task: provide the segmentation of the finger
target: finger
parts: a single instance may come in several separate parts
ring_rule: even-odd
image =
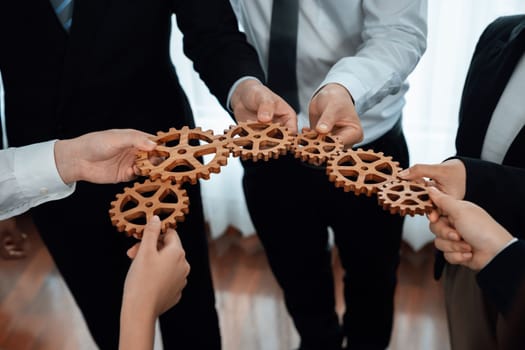
[[[405,169],[397,174],[398,176],[404,179],[409,180],[413,180],[426,177],[427,178],[431,178],[437,180],[439,183],[439,179],[442,178],[442,166],[438,164],[437,165],[433,164],[416,164],[407,169]]]
[[[168,229],[166,233],[164,235],[164,247],[169,247],[172,249],[183,249],[181,241],[179,236],[175,230],[173,229]]]
[[[454,212],[457,206],[458,201],[452,197],[442,192],[433,186],[427,188],[428,193],[430,198],[435,205],[441,210],[442,214],[448,216],[448,214]]]
[[[134,259],[136,256],[138,252],[140,246],[140,242],[137,243],[132,246],[132,247],[127,250],[127,255],[130,259]]]
[[[436,238],[434,241],[434,246],[435,244],[436,248],[444,252],[458,252],[463,253],[472,252],[472,248],[470,245],[463,241],[452,241],[440,238]]]
[[[141,250],[152,251],[157,251],[157,246],[160,234],[161,228],[161,220],[157,215],[153,215],[149,220],[145,226],[142,238]]]
[[[438,221],[441,215],[437,209],[432,209],[432,211],[426,215],[430,223],[434,223]]]
[[[444,254],[444,256],[447,261],[452,264],[462,264],[466,263],[472,259],[472,253],[471,253],[450,252]]]
[[[429,225],[430,230],[438,237],[449,240],[454,241],[461,241],[462,239],[461,237],[454,228],[449,222],[447,218],[441,217],[439,220]]]
[[[155,136],[138,130],[130,129],[126,129],[124,130],[120,130],[117,140],[119,147],[122,148],[134,147],[140,150],[146,151],[150,151],[154,149],[158,144],[151,139]]]
[[[274,115],[274,111],[275,107],[273,101],[270,100],[266,98],[264,98],[259,101],[257,109],[257,120],[262,123],[268,123],[272,121]]]

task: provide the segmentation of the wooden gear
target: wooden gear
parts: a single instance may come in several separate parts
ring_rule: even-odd
[[[112,223],[116,227],[119,232],[125,231],[129,236],[133,235],[136,238],[141,239],[146,222],[154,215],[158,215],[161,220],[161,231],[165,233],[168,228],[175,228],[178,221],[184,221],[185,214],[189,213],[189,200],[186,190],[182,189],[180,184],[173,184],[167,181],[146,179],[143,183],[136,182],[133,187],[126,187],[124,193],[118,194],[115,201],[111,202],[111,208],[109,212]]]
[[[395,180],[400,169],[399,163],[392,160],[392,157],[386,156],[381,152],[377,153],[371,150],[364,150],[360,148],[356,150],[347,150],[342,152],[328,161],[327,168],[327,173],[329,176],[329,181],[334,182],[336,187],[342,187],[345,192],[353,191],[357,195],[363,194],[370,196],[378,191],[382,184]]]
[[[230,126],[229,130],[225,130],[225,135],[223,139],[226,141],[226,146],[235,157],[240,156],[242,160],[250,159],[254,161],[261,159],[267,161],[271,158],[275,159],[282,155],[286,154],[290,147],[293,141],[293,136],[288,133],[287,129],[276,123],[240,122],[236,125]]]
[[[392,214],[398,213],[402,216],[409,215],[413,216],[416,214],[424,215],[430,213],[434,207],[425,185],[411,181],[397,180],[389,183],[383,184],[381,189],[378,193],[378,201],[381,206]]]
[[[300,158],[301,160],[313,165],[319,166],[325,163],[329,159],[343,150],[344,146],[342,142],[335,136],[328,134],[321,134],[313,130],[307,129],[296,136],[291,148],[291,150],[294,154],[296,158]]]

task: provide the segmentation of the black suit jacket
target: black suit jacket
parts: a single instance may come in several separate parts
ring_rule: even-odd
[[[81,133],[101,129],[131,127],[154,133],[171,127],[194,126],[189,105],[170,58],[170,33],[172,14],[176,15],[178,25],[184,36],[184,52],[193,62],[197,72],[221,104],[225,105],[228,91],[234,82],[242,76],[251,75],[263,80],[264,76],[254,49],[245,42],[244,34],[239,32],[237,22],[228,1],[187,0],[75,0],[72,26],[69,34],[64,30],[54,12],[49,0],[0,1],[0,70],[4,81],[8,137],[13,147],[47,139],[76,136]]]
[[[505,156],[503,163],[507,168],[496,164],[479,160],[486,132],[497,104],[519,60],[525,51],[525,15],[500,17],[487,26],[480,38],[474,52],[464,86],[459,115],[459,124],[456,139],[457,157],[463,161],[467,170],[466,194],[465,199],[476,203],[483,207],[499,222],[515,235],[525,234],[525,216],[521,209],[525,191],[522,181],[525,177],[525,128],[522,129],[512,143]],[[445,261],[441,253],[438,253],[435,266],[435,278],[440,277]]]

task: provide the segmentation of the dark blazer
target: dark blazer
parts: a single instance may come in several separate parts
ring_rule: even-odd
[[[75,0],[71,31],[67,34],[56,16],[49,0],[1,1],[0,6],[0,68],[5,89],[5,107],[8,137],[12,147],[50,139],[74,137],[90,131],[114,128],[134,128],[155,134],[173,127],[195,126],[189,104],[170,57],[170,32],[173,14],[184,36],[183,51],[192,61],[197,72],[221,104],[225,106],[228,92],[236,80],[247,75],[264,80],[256,51],[245,41],[228,0]],[[98,185],[79,182],[73,195],[63,200],[50,202],[32,209],[31,215],[55,262],[81,310],[93,337],[100,349],[114,349],[118,348],[119,316],[123,283],[130,263],[124,252],[134,242],[111,225],[109,214],[110,202],[130,184]],[[207,244],[199,184],[185,186],[190,200],[189,213],[177,229],[192,269],[181,302],[160,317],[164,349],[220,349],[221,344],[208,256]]]
[[[475,202],[484,208],[499,222],[514,234],[525,234],[525,215],[516,212],[520,206],[501,205],[503,191],[523,191],[523,185],[515,186],[523,182],[506,183],[505,178],[523,179],[519,168],[525,168],[525,128],[522,129],[509,148],[503,162],[509,168],[502,168],[496,164],[479,160],[485,135],[493,113],[511,75],[519,60],[525,51],[525,15],[499,17],[488,25],[480,37],[474,52],[464,86],[459,115],[459,124],[456,139],[456,156],[463,161],[467,169],[467,188],[465,199]],[[445,261],[441,253],[438,252],[434,272],[436,278],[440,278]]]
[[[194,63],[194,67],[211,91],[224,107],[229,89],[238,78],[249,74],[264,79],[256,53],[237,29],[237,23],[228,1],[193,0],[189,1],[147,0],[75,0],[72,29],[68,36],[55,15],[49,0],[30,0],[26,1],[1,1],[0,6],[0,65],[5,91],[8,138],[14,146],[57,137],[71,137],[87,131],[120,127],[132,127],[151,132],[193,124],[189,106],[170,59],[170,28],[173,13],[184,36],[184,52]]]

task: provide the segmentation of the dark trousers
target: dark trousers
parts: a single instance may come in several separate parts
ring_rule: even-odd
[[[101,350],[112,350],[118,348],[119,329],[119,315],[122,301],[123,283],[130,264],[126,251],[135,241],[116,229],[111,223],[108,211],[115,196],[123,191],[122,185],[93,185],[85,183],[78,183],[76,193],[72,196],[60,201],[51,202],[33,209],[33,218],[65,281],[80,308],[95,341]],[[160,317],[160,325],[162,334],[164,349],[221,349],[219,327],[208,257],[207,240],[205,235],[203,214],[198,185],[185,186],[189,192],[190,202],[190,212],[186,217],[184,222],[176,225],[191,268],[187,285],[183,291],[181,301],[173,308]]]
[[[243,162],[245,172],[243,183],[247,203],[252,220],[266,252],[272,270],[284,293],[285,303],[301,339],[301,349],[317,349],[322,350],[341,349],[342,338],[346,337],[350,348],[385,349],[389,343],[393,320],[393,306],[403,218],[397,215],[391,215],[379,206],[375,195],[368,197],[345,192],[329,181],[324,168],[314,168],[288,155],[275,160],[254,162],[250,161]],[[408,165],[408,150],[401,128],[401,121],[394,128],[378,140],[361,148],[370,149],[391,156],[405,169]],[[346,308],[341,327],[335,309],[334,285],[331,261],[331,252],[328,246],[328,227],[332,228],[344,271],[344,297]]]

